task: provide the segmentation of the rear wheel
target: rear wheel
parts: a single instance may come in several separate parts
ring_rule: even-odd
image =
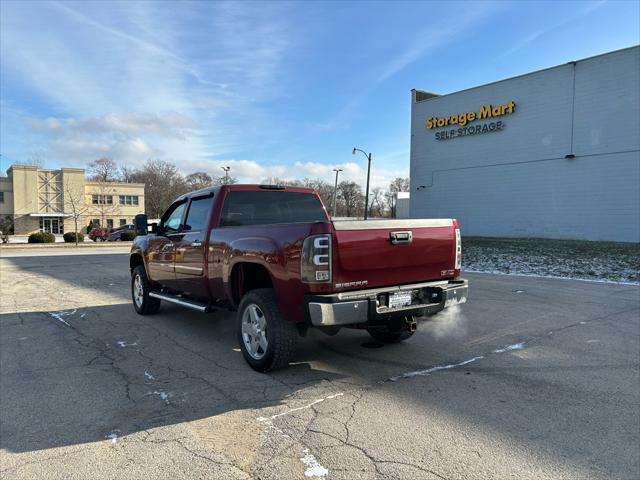
[[[160,307],[161,300],[156,298],[150,297],[149,294],[152,290],[144,266],[140,265],[134,268],[132,272],[131,284],[132,298],[134,307],[137,313],[141,315],[147,315],[157,313]]]
[[[248,292],[242,299],[238,308],[237,321],[237,332],[240,348],[247,363],[254,369],[261,372],[272,370],[286,366],[295,352],[297,341],[299,335],[296,326],[282,318],[278,308],[274,291],[270,289],[256,289]]]

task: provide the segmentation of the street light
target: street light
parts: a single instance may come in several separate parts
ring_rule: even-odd
[[[229,166],[225,166],[221,167],[225,172],[225,179],[224,183],[225,185],[228,184],[228,173],[231,167]]]
[[[344,171],[341,169],[334,169],[332,170],[336,172],[335,178],[335,182],[333,198],[332,215],[335,216],[336,214],[337,189],[339,172]]]
[[[364,151],[355,147],[354,146],[352,153],[355,156],[357,151],[363,153],[367,157],[368,161],[367,177],[366,188],[365,203],[364,220],[368,220],[368,200],[369,192],[370,172],[371,160],[372,158],[371,153],[367,153]]]

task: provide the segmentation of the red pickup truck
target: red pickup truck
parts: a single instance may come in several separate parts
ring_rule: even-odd
[[[411,336],[417,328],[417,319],[431,315],[449,306],[465,302],[467,297],[467,280],[459,279],[461,256],[460,233],[455,219],[366,220],[332,221],[316,191],[306,188],[263,185],[229,185],[191,192],[176,199],[157,224],[152,224],[149,234],[146,215],[136,217],[137,236],[130,253],[132,299],[135,310],[142,315],[157,313],[162,300],[205,312],[222,306],[237,311],[236,329],[241,351],[249,365],[260,372],[287,365],[294,352],[297,338],[313,327],[333,336],[343,327],[366,329],[375,340],[387,343],[399,342]]]

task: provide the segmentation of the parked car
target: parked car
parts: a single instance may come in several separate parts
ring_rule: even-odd
[[[204,312],[223,306],[237,311],[235,329],[243,356],[250,366],[259,371],[265,371],[286,365],[294,352],[298,337],[313,327],[333,336],[342,328],[364,329],[376,340],[388,343],[401,342],[415,333],[418,321],[447,307],[466,302],[468,282],[460,278],[461,247],[459,226],[455,219],[372,220],[332,222],[316,191],[306,188],[260,185],[229,185],[196,191],[177,198],[148,235],[146,216],[136,217],[137,236],[130,252],[131,288],[134,309],[141,315],[157,313],[162,300]]]
[[[121,225],[118,227],[113,229],[113,232],[125,230],[129,230],[131,231],[135,230],[135,225],[133,224],[123,224],[125,225]]]
[[[94,228],[89,232],[88,237],[95,242],[100,242],[105,241],[109,238],[110,232],[111,231],[99,228]]]
[[[135,235],[135,231],[131,229],[126,228],[122,229],[113,230],[109,236],[108,235],[107,241],[131,241]]]

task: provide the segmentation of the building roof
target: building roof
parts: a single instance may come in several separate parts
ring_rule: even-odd
[[[415,103],[431,100],[433,98],[439,98],[464,92],[471,90],[485,87],[491,85],[539,73],[545,71],[565,66],[568,64],[574,64],[590,60],[596,58],[609,55],[616,54],[626,51],[630,51],[634,49],[640,49],[640,45],[636,45],[624,48],[599,54],[573,61],[568,61],[567,63],[553,66],[498,80],[456,91],[440,95],[431,93],[418,89],[411,89],[415,94]]]

